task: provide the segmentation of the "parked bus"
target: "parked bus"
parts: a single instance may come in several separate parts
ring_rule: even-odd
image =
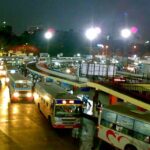
[[[8,73],[9,84],[8,84],[10,96],[11,102],[27,101],[32,102],[34,98],[33,95],[33,93],[32,82],[19,73],[13,73],[15,74]]]
[[[126,105],[123,103],[124,104],[111,105],[101,109],[99,113],[98,124],[98,138],[105,141],[110,144],[111,144],[115,147],[122,150],[150,150],[150,112],[141,112],[137,110],[132,108],[130,104]]]
[[[82,101],[76,97],[69,93],[61,87],[56,84],[52,83],[42,83],[40,82],[35,85],[35,90],[34,88],[35,94],[35,102],[39,109],[49,121],[54,128],[79,128],[80,126],[81,117],[82,111]]]

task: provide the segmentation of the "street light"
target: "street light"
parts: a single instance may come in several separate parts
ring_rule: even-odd
[[[98,37],[101,32],[101,28],[97,27],[92,27],[88,29],[87,29],[85,33],[86,38],[90,41],[90,50],[92,53],[93,49],[92,48],[92,44],[93,40],[94,40]]]
[[[49,31],[45,32],[44,37],[48,40],[52,38],[53,37],[53,33],[52,32],[48,30]]]
[[[126,39],[127,39],[131,36],[131,32],[130,29],[126,28],[124,29],[122,29],[121,32],[121,36]]]
[[[101,33],[101,29],[98,27],[92,27],[88,29],[87,29],[85,33],[85,37],[86,36],[88,40],[92,41],[97,38],[100,33]]]
[[[126,60],[127,58],[126,62],[126,65],[128,65],[128,57],[127,44],[127,40],[131,37],[132,33],[130,29],[126,28],[125,28],[121,30],[121,35],[124,39],[125,41],[124,45],[125,57],[127,57]]]
[[[47,30],[49,31],[46,31],[44,35],[45,39],[47,39],[48,40],[47,45],[47,51],[48,53],[49,45],[49,40],[53,37],[54,33],[55,32],[51,29]]]

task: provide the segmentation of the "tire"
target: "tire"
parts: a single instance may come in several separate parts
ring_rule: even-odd
[[[41,113],[40,105],[38,102],[38,108]]]
[[[137,150],[137,148],[133,145],[131,144],[129,144],[125,146],[124,150]]]
[[[51,118],[52,117],[48,116],[48,123],[51,125],[49,126],[53,128],[51,120]]]

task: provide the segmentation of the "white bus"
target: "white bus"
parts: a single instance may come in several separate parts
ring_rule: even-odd
[[[32,102],[34,99],[33,94],[33,90],[32,86],[33,86],[32,82],[19,73],[13,73],[15,74],[8,73],[8,77],[9,81],[8,85],[9,89],[10,97],[11,102],[26,101]]]
[[[121,104],[113,105],[111,105],[104,108],[99,112],[98,129],[98,138],[105,141],[110,144],[119,149],[124,150],[150,150],[150,112],[139,112],[138,110],[131,108],[131,105],[125,105],[125,103]]]
[[[80,126],[81,117],[82,111],[82,101],[76,97],[69,93],[61,87],[56,84],[52,83],[40,83],[40,82],[35,85],[34,93],[35,92],[34,98],[35,102],[39,109],[49,121],[54,128],[79,128]]]

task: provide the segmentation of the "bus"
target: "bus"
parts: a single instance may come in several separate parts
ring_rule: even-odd
[[[53,128],[79,128],[80,126],[82,111],[82,101],[75,96],[71,94],[68,93],[68,92],[58,85],[54,83],[44,83],[38,82],[40,83],[36,83],[34,90],[34,96],[35,104],[37,105],[39,109],[44,115],[48,120]]]
[[[98,138],[105,141],[118,149],[125,150],[150,150],[150,113],[149,111],[143,112],[140,111],[135,109],[131,104],[127,104],[123,103],[121,104],[111,105],[100,109],[98,119]]]
[[[10,97],[11,102],[18,102],[22,101],[31,102],[34,100],[33,93],[33,89],[32,85],[33,86],[32,82],[25,77],[19,73],[8,73],[8,77],[9,81],[8,85],[9,89]]]

